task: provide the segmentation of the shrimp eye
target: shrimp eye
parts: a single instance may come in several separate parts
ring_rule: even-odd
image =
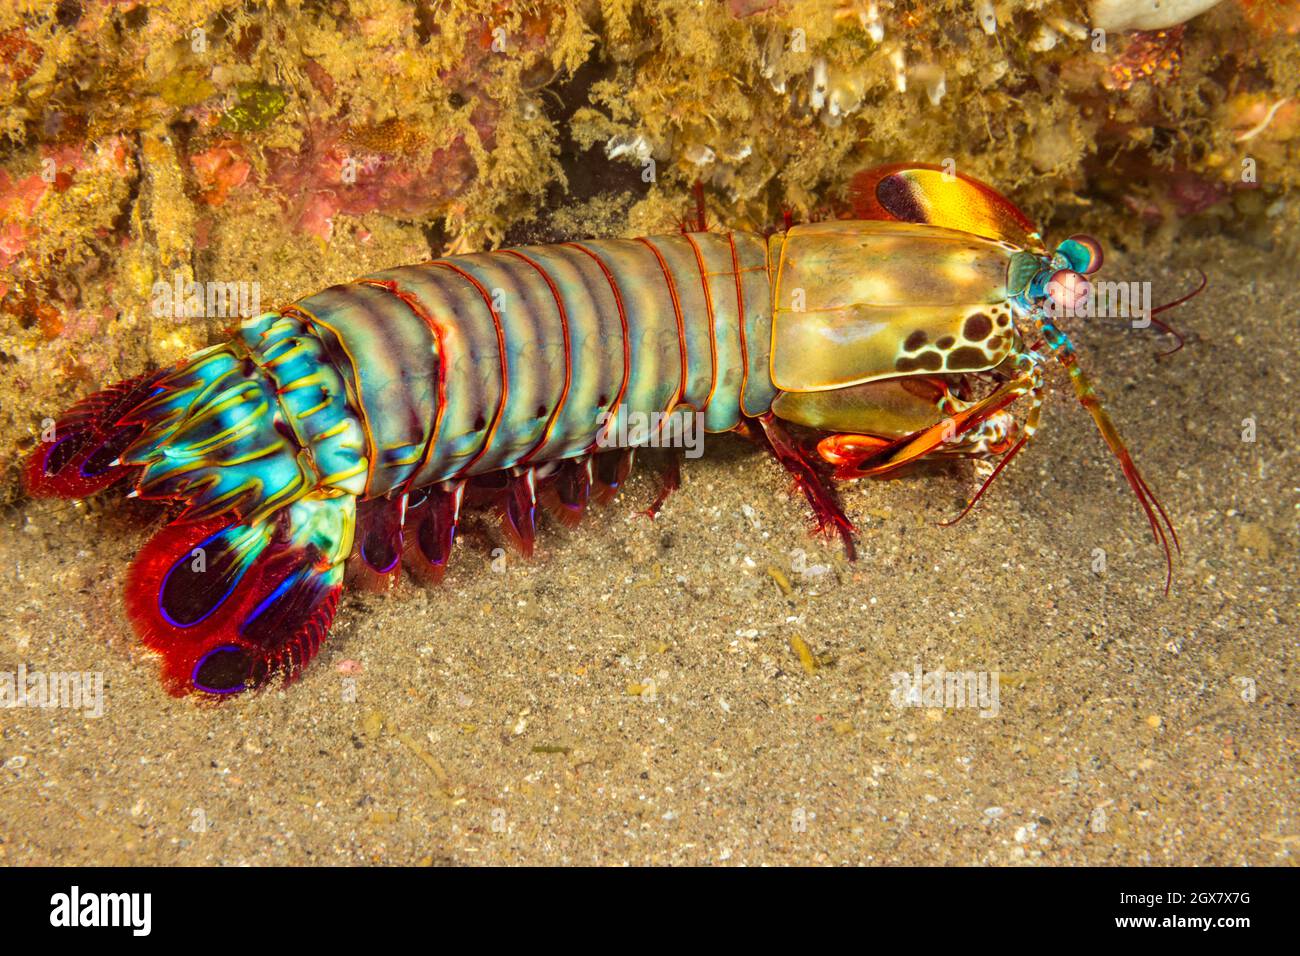
[[[1065,258],[1071,269],[1083,275],[1091,275],[1100,269],[1103,263],[1103,252],[1099,241],[1092,237],[1084,234],[1078,234],[1065,239],[1057,248],[1057,252]]]
[[[1047,285],[1047,294],[1057,310],[1070,313],[1079,309],[1087,299],[1090,291],[1089,284],[1085,278],[1077,272],[1070,270],[1058,270],[1051,277]]]

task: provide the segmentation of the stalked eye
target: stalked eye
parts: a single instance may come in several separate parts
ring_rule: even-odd
[[[1086,276],[1094,273],[1100,269],[1103,263],[1103,252],[1100,243],[1093,237],[1083,234],[1078,234],[1068,238],[1058,246],[1057,252],[1067,260],[1073,270]]]
[[[198,691],[215,694],[231,694],[245,691],[250,669],[251,655],[243,648],[233,645],[221,645],[207,652],[196,663],[191,682]]]
[[[1068,313],[1076,311],[1084,304],[1089,294],[1089,283],[1079,273],[1069,270],[1060,270],[1053,274],[1047,285],[1047,294],[1057,309]]]

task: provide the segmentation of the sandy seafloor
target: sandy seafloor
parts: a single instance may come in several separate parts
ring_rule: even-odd
[[[1184,544],[1171,595],[1165,598],[1163,558],[1093,426],[1056,380],[1041,432],[970,518],[942,529],[977,483],[969,465],[907,480],[846,486],[843,498],[860,531],[861,560],[847,565],[835,544],[807,536],[807,512],[774,462],[738,438],[713,439],[655,523],[637,515],[656,487],[642,468],[613,507],[595,512],[574,533],[546,524],[537,557],[493,572],[486,533],[468,535],[442,588],[348,595],[321,655],[298,684],[207,708],[166,696],[124,616],[120,597],[129,561],[150,530],[144,505],[25,503],[4,515],[0,543],[0,670],[102,671],[105,715],[23,708],[0,713],[0,863],[63,864],[1293,864],[1300,854],[1297,697],[1296,332],[1300,292],[1295,262],[1225,238],[1181,243],[1173,255],[1109,253],[1106,277],[1153,278],[1157,300],[1176,296],[1203,266],[1212,280],[1205,294],[1167,317],[1190,333],[1189,347],[1168,361],[1151,358],[1168,341],[1101,320],[1077,332],[1076,342],[1147,477],[1173,516]],[[890,674],[915,668],[1000,672],[1000,712],[894,707]],[[810,674],[791,644],[799,634],[817,660]],[[794,573],[798,549],[823,575]],[[779,567],[794,585],[786,597],[767,569]],[[1093,573],[1094,548],[1106,549],[1106,571]],[[1256,420],[1256,442],[1242,442],[1245,418]]]

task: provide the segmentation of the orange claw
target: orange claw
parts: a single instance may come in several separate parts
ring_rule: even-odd
[[[823,460],[838,468],[855,467],[877,454],[880,450],[888,446],[892,442],[875,436],[852,434],[835,434],[822,439],[817,446],[818,451]]]
[[[1021,397],[1029,389],[1029,377],[1022,377],[1006,382],[985,398],[926,429],[901,438],[889,444],[888,456],[874,465],[841,467],[835,475],[842,478],[883,476],[923,457],[930,452],[962,435]]]

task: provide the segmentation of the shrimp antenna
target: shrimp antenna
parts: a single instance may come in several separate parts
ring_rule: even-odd
[[[1078,399],[1094,420],[1104,440],[1120,463],[1124,475],[1148,518],[1154,538],[1164,549],[1167,566],[1165,593],[1168,594],[1172,582],[1173,556],[1170,545],[1181,555],[1181,547],[1175,530],[1166,512],[1142,476],[1108,415],[1101,406],[1090,381],[1080,367],[1072,350],[1064,349],[1059,352],[1059,359],[1067,369]]]
[[[1175,337],[1179,343],[1169,351],[1157,353],[1157,358],[1162,358],[1173,354],[1182,349],[1185,344],[1184,338],[1178,331],[1162,321],[1155,318],[1157,314],[1174,308],[1188,301],[1204,290],[1208,282],[1207,277],[1203,270],[1198,268],[1201,278],[1201,283],[1195,290],[1171,302],[1164,304],[1153,309],[1148,317],[1149,321],[1161,331]]]

